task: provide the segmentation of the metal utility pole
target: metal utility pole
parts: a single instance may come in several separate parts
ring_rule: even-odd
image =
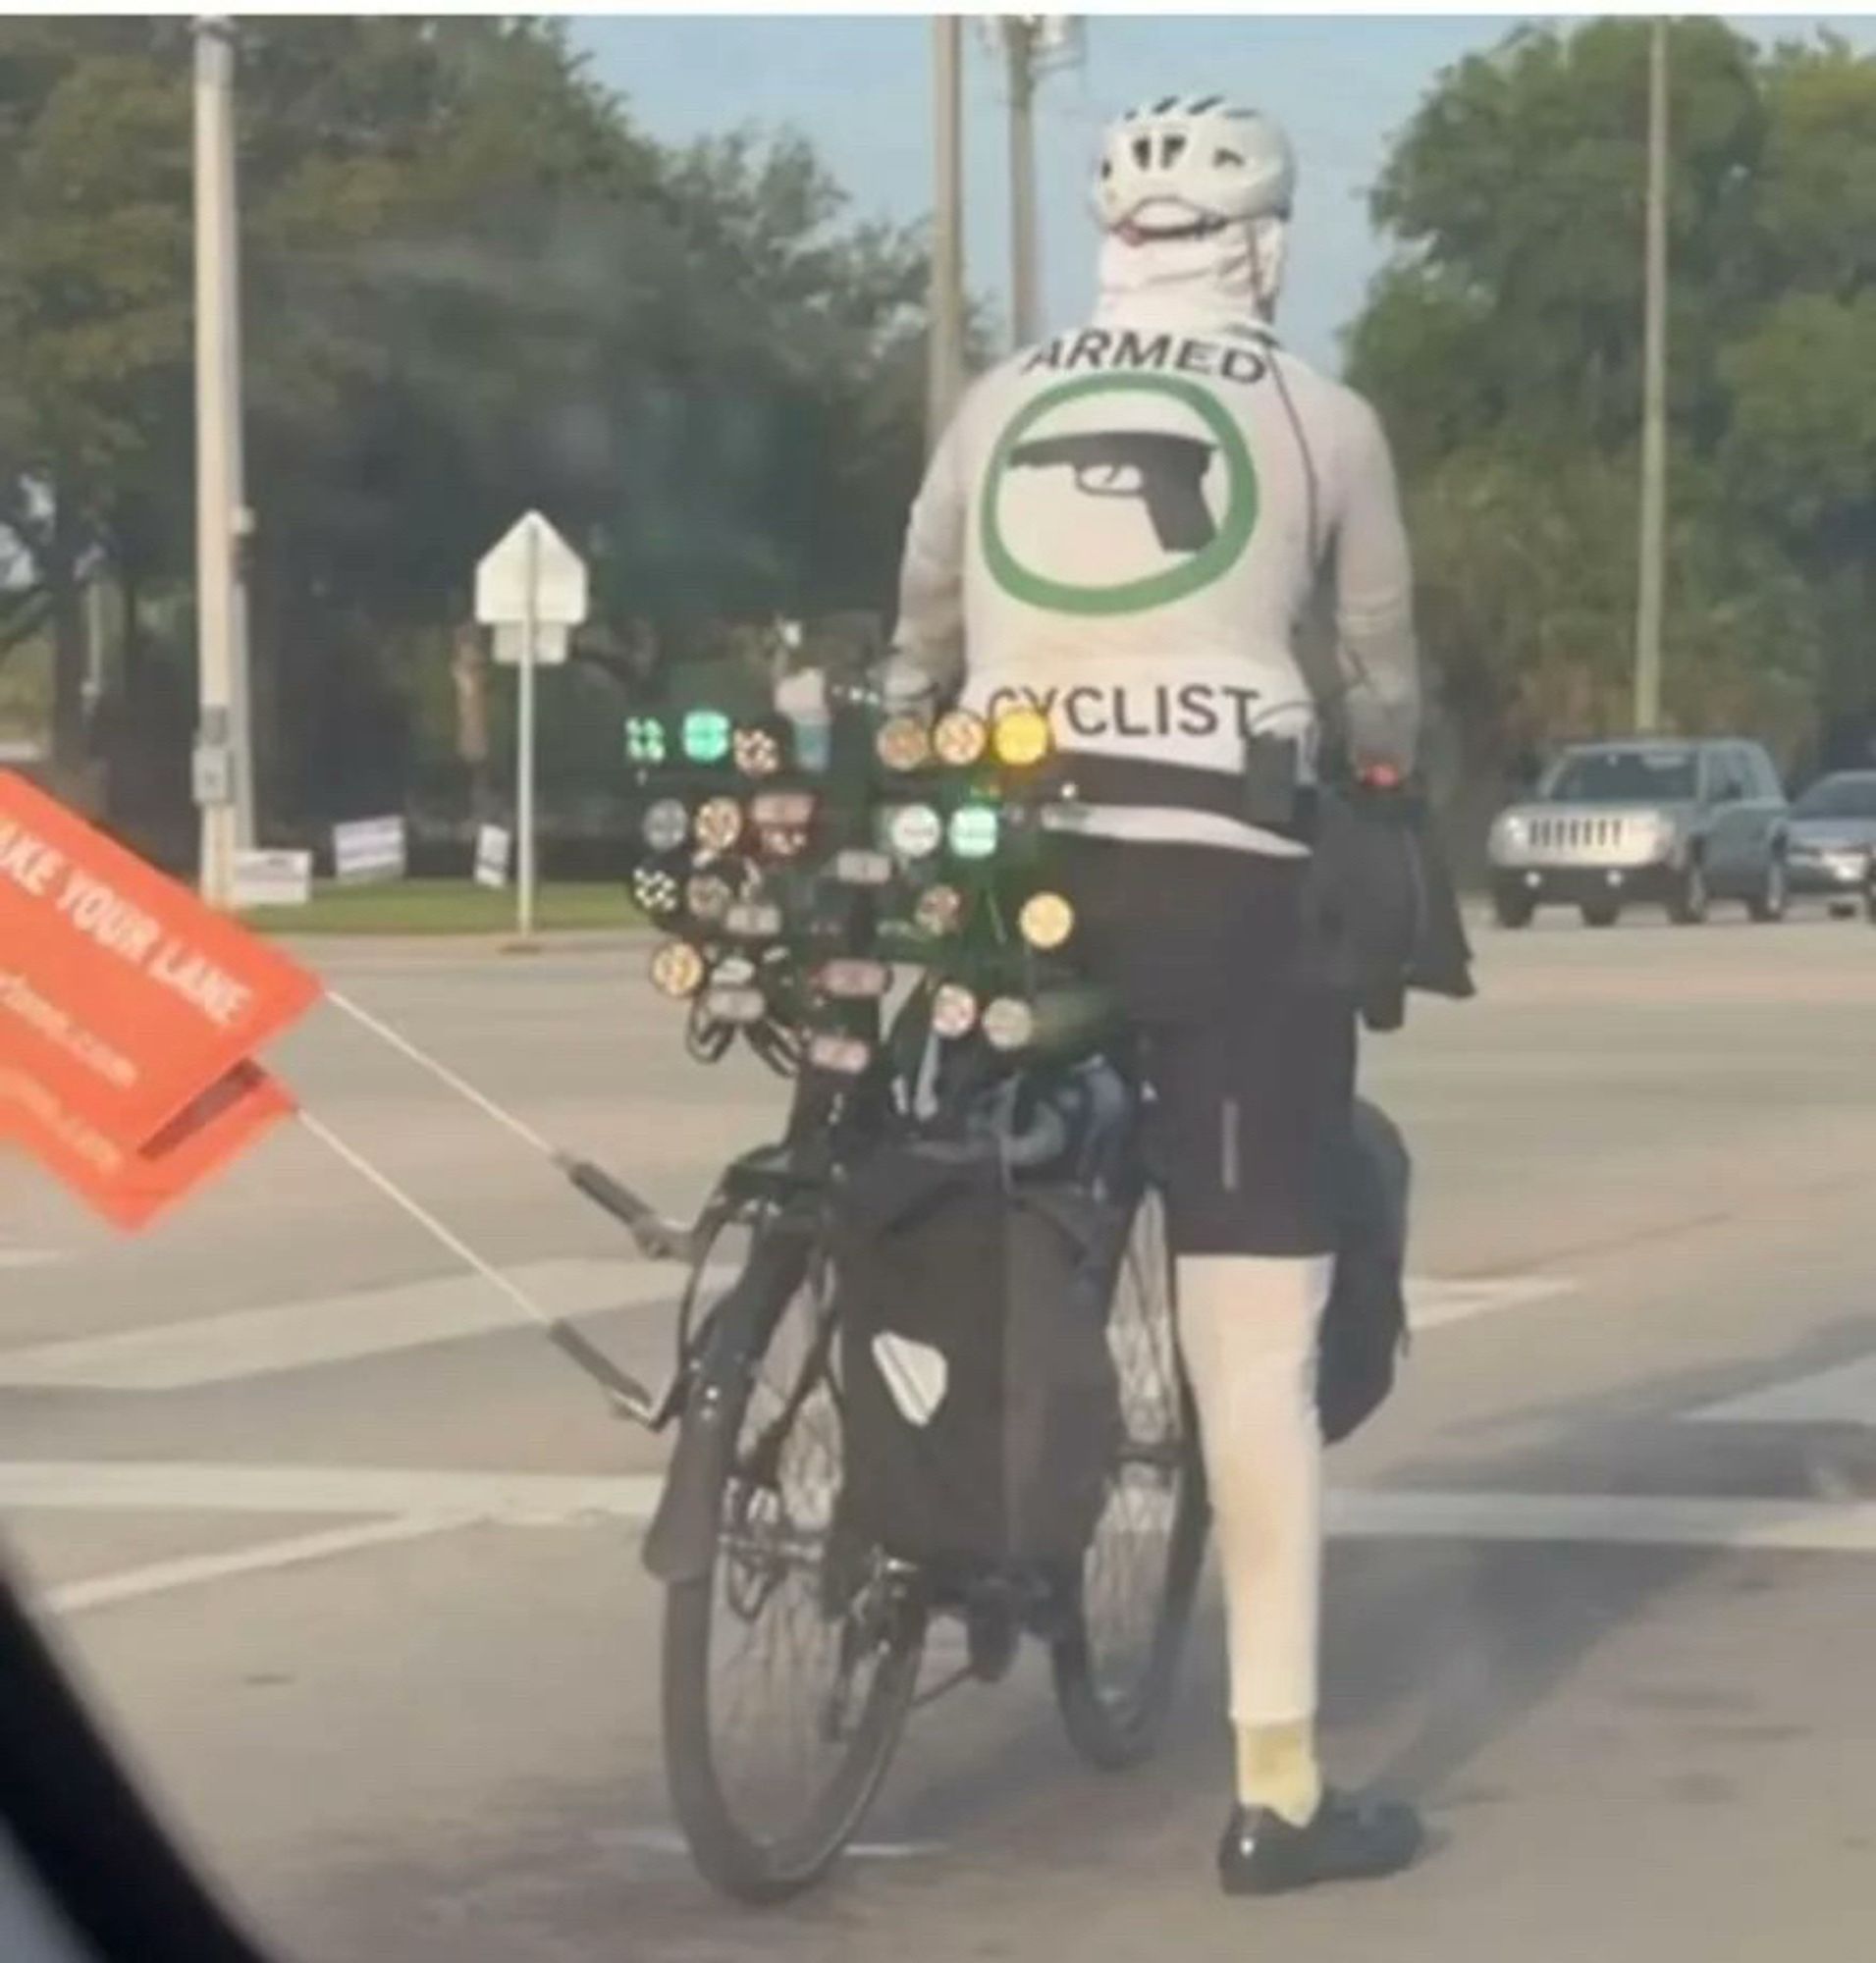
[[[1668,92],[1669,23],[1658,17],[1652,24],[1650,47],[1645,289],[1644,374],[1635,696],[1635,728],[1644,734],[1656,730],[1660,723],[1667,457],[1666,395],[1667,357],[1669,97]]]
[[[934,215],[929,311],[928,400],[928,452],[937,445],[962,394],[964,379],[964,318],[962,210],[962,88],[961,23],[957,15],[938,15],[933,21],[934,81]]]
[[[1002,23],[1007,74],[1011,240],[1011,315],[1013,344],[1021,348],[1039,338],[1037,199],[1034,121],[1039,17],[1008,17]]]
[[[225,909],[233,905],[235,859],[240,840],[239,783],[243,770],[245,692],[239,671],[242,607],[238,593],[239,395],[236,343],[235,190],[233,176],[233,55],[231,23],[204,19],[195,27],[193,114],[194,188],[198,721],[193,774],[195,799],[201,811],[200,888],[208,904]]]
[[[1010,306],[1013,345],[1027,345],[1041,337],[1041,286],[1034,118],[1036,94],[1041,79],[1051,69],[1078,58],[1080,45],[1076,22],[1067,16],[1005,16],[984,23],[993,44],[1003,55],[1007,89],[1010,199]]]

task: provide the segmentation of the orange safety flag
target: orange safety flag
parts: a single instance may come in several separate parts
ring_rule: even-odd
[[[286,1091],[252,1062],[252,1055],[300,1017],[321,992],[318,980],[273,946],[212,909],[15,773],[0,771],[0,1135],[15,1138],[99,1210],[122,1227],[136,1227],[225,1164],[293,1104]]]

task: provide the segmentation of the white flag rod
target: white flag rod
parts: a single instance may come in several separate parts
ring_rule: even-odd
[[[660,1405],[643,1386],[623,1372],[562,1318],[550,1313],[504,1272],[492,1264],[371,1161],[303,1108],[297,1114],[300,1126],[471,1270],[510,1300],[588,1375],[598,1382],[623,1413],[642,1420],[651,1416]]]

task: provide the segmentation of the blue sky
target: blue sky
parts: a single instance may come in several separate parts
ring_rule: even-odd
[[[1300,153],[1302,176],[1282,329],[1308,357],[1335,366],[1338,331],[1355,313],[1382,253],[1367,225],[1365,198],[1388,146],[1441,68],[1500,38],[1518,17],[1100,16],[1089,21],[1084,63],[1045,81],[1037,119],[1047,324],[1072,322],[1090,303],[1096,239],[1083,197],[1089,159],[1105,117],[1144,96],[1218,87],[1271,109],[1287,125]],[[930,27],[925,18],[802,16],[642,16],[578,19],[571,31],[652,135],[671,142],[745,125],[797,128],[811,137],[861,212],[916,221],[930,209]],[[967,276],[973,290],[1001,307],[1006,285],[1005,148],[998,66],[966,25]],[[1832,18],[1828,22],[1859,45],[1876,48],[1876,20]],[[1742,27],[1771,36],[1819,25],[1820,18],[1740,21]]]

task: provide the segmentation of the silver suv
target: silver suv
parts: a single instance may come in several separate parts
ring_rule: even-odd
[[[1524,928],[1540,904],[1575,904],[1590,926],[1612,926],[1629,901],[1660,902],[1678,924],[1702,922],[1714,898],[1741,900],[1758,922],[1782,919],[1789,895],[1787,800],[1776,768],[1760,744],[1736,740],[1629,739],[1569,747],[1545,770],[1529,799],[1503,811],[1492,826],[1489,843],[1494,909],[1501,926]]]

